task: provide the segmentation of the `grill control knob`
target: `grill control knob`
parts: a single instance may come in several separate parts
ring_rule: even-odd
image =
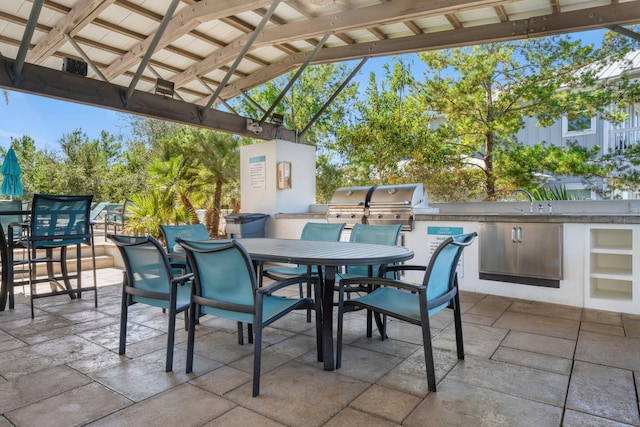
[[[379,219],[381,219],[383,215],[382,214],[378,214],[377,217]]]
[[[399,219],[400,217],[400,215],[399,214],[395,214],[395,219]]]
[[[351,218],[355,218],[355,214],[351,214],[350,217]]]

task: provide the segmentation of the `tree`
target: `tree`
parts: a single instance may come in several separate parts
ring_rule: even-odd
[[[615,81],[598,81],[598,74],[603,67],[625,54],[634,43],[609,35],[598,49],[564,37],[552,37],[420,53],[419,57],[427,66],[423,80],[411,73],[411,63],[397,58],[394,67],[385,67],[384,82],[378,82],[372,74],[365,97],[358,101],[348,122],[340,129],[334,146],[346,159],[346,167],[360,180],[385,183],[414,181],[423,182],[430,194],[439,200],[465,200],[479,197],[492,200],[509,193],[513,188],[535,186],[538,174],[546,172],[575,174],[584,168],[581,162],[593,161],[595,156],[570,145],[563,150],[543,142],[534,147],[525,147],[517,141],[515,135],[524,126],[524,117],[534,117],[543,125],[549,125],[564,114],[579,113],[602,116],[613,121],[620,120],[621,114],[609,110],[610,106],[626,102],[637,92],[637,86],[626,79]]]
[[[194,166],[198,173],[197,183],[198,187],[197,192],[204,198],[206,210],[205,215],[205,224],[211,236],[216,236],[220,234],[219,226],[224,197],[224,193],[228,194],[227,205],[231,204],[231,198],[239,194],[239,177],[240,173],[239,162],[240,157],[238,149],[240,145],[240,139],[230,134],[206,129],[190,128],[184,135],[190,142],[191,151],[195,161]]]
[[[430,119],[428,112],[421,109],[412,90],[413,79],[410,65],[399,59],[393,67],[385,63],[383,77],[380,81],[375,74],[371,72],[364,97],[356,102],[353,111],[338,128],[336,139],[331,145],[345,160],[343,168],[350,184],[355,185],[364,185],[372,183],[389,184],[406,180],[406,165],[402,160],[411,159],[427,136],[427,125]]]
[[[102,200],[106,183],[105,179],[111,168],[116,162],[123,146],[117,141],[115,136],[111,135],[107,131],[102,131],[99,139],[89,140],[88,136],[79,129],[64,135],[59,141],[64,156],[60,170],[59,193],[64,194],[93,194],[96,200]]]
[[[571,162],[561,160],[564,155],[573,158],[580,155],[575,146],[569,146],[565,152],[543,143],[533,148],[520,146],[513,136],[524,126],[523,117],[534,117],[543,125],[549,125],[564,114],[579,113],[589,115],[599,115],[614,121],[621,117],[608,111],[610,107],[627,101],[628,94],[634,92],[637,85],[625,79],[617,81],[600,81],[598,77],[601,70],[613,61],[619,60],[634,44],[624,39],[610,35],[603,42],[602,47],[584,46],[578,41],[572,41],[565,37],[548,37],[508,43],[496,43],[465,48],[421,53],[419,58],[427,64],[426,78],[416,86],[423,108],[442,118],[443,123],[433,130],[429,143],[446,145],[449,149],[444,159],[458,168],[473,170],[486,199],[492,200],[512,190],[514,181],[520,186],[531,186],[536,173],[551,171],[577,172],[567,168]]]
[[[275,109],[274,113],[282,114],[284,118],[284,127],[302,131],[320,111],[327,101],[348,77],[351,71],[346,64],[321,64],[306,68],[294,84],[288,90]],[[334,175],[339,173],[340,166],[332,159],[331,144],[337,125],[343,121],[350,109],[350,105],[357,95],[358,83],[350,83],[341,91],[303,135],[305,144],[316,146],[319,159],[325,157],[317,166],[317,187],[323,190],[317,195],[321,200],[334,191],[338,183],[333,180]],[[248,94],[261,108],[244,98],[239,98],[237,108],[243,115],[260,119],[264,115],[264,111],[272,105],[293,77],[295,72],[290,72],[249,91]],[[334,172],[329,172],[330,167]]]

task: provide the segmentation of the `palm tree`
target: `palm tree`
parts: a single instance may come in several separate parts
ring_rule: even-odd
[[[149,166],[152,184],[161,189],[164,193],[163,199],[169,204],[168,208],[176,204],[180,206],[187,212],[190,223],[197,223],[198,221],[196,210],[191,200],[191,196],[195,189],[199,187],[197,170],[193,168],[194,160],[183,155],[178,155],[165,160],[157,160]]]
[[[199,191],[204,197],[206,205],[205,224],[211,236],[218,236],[221,211],[224,197],[223,190],[225,186],[239,182],[239,139],[230,134],[204,129],[194,129],[192,136],[192,146],[193,152],[198,160],[199,180],[201,186]]]

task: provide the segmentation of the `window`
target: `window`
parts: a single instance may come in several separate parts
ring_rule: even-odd
[[[592,134],[596,132],[596,122],[595,117],[591,117],[583,113],[574,113],[562,117],[562,137],[568,137],[580,135]]]

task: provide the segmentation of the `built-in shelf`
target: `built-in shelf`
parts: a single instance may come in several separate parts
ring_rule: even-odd
[[[591,228],[591,250],[627,250],[631,251],[633,248],[633,236],[632,229],[628,228],[620,229],[615,229],[603,228],[605,229]]]
[[[587,272],[588,276],[588,286],[586,296],[587,302],[596,300],[612,303],[610,307],[615,308],[615,304],[628,304],[633,302],[635,296],[634,287],[634,227],[608,227],[591,227],[589,234],[589,251]]]

